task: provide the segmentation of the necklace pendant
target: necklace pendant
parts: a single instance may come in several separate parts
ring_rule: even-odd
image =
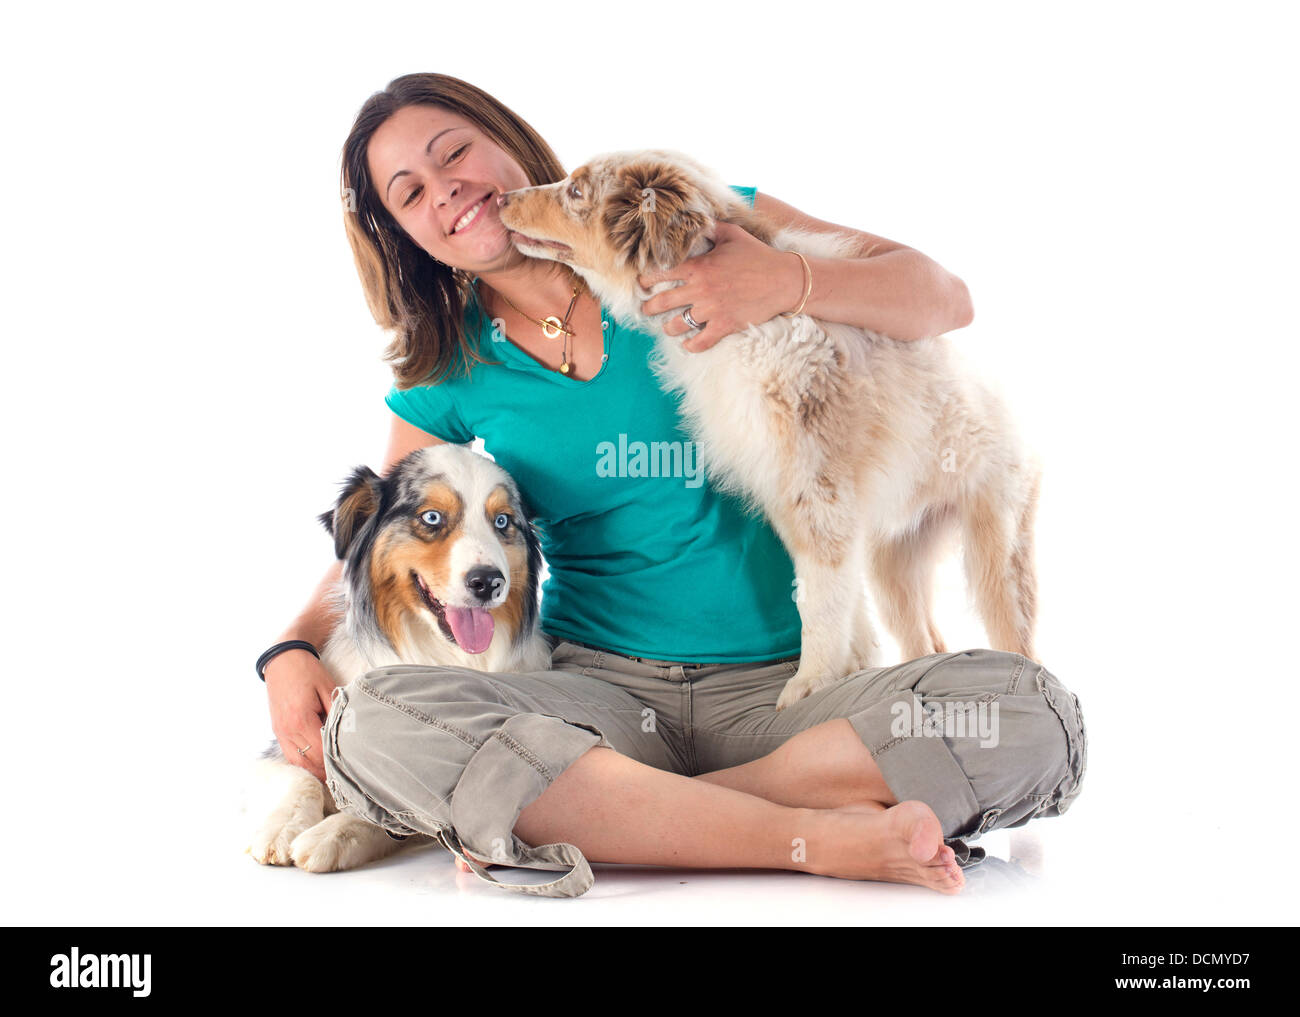
[[[563,325],[556,315],[551,315],[544,319],[541,324],[543,335],[548,339],[554,339],[561,335],[564,329]]]
[[[560,369],[560,373],[567,375],[570,371],[570,364],[566,361],[561,364]]]

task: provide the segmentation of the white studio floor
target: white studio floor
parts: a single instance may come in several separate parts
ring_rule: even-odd
[[[1135,799],[1123,773],[1098,762],[1091,770],[1085,792],[1068,814],[981,838],[989,858],[970,870],[963,894],[950,898],[912,887],[842,881],[785,872],[699,871],[596,865],[596,886],[579,900],[552,900],[504,893],[455,868],[451,856],[436,845],[414,848],[360,870],[326,875],[258,865],[242,852],[243,823],[233,797],[197,796],[165,817],[132,810],[107,827],[52,830],[32,854],[9,839],[5,848],[7,870],[25,877],[10,880],[5,897],[7,923],[49,925],[311,926],[366,925],[960,925],[983,924],[1110,925],[1291,924],[1294,892],[1278,887],[1287,864],[1258,820],[1235,824],[1230,809],[1208,807],[1189,794]],[[196,793],[198,782],[177,782]]]

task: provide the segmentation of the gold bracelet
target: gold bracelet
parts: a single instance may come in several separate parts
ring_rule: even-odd
[[[792,251],[800,260],[805,274],[805,285],[803,295],[797,307],[791,311],[781,312],[781,316],[791,317],[799,315],[802,311],[811,293],[812,287],[812,272],[807,260],[800,252]]]

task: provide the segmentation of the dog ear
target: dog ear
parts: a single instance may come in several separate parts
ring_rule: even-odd
[[[714,220],[703,210],[710,206],[700,191],[681,170],[669,164],[649,160],[626,165],[620,169],[618,180],[605,206],[603,225],[624,265],[634,265],[638,272],[675,267],[687,258],[700,236],[709,234]]]
[[[528,586],[524,594],[524,603],[522,619],[515,636],[515,645],[522,646],[528,633],[532,632],[539,614],[539,593],[543,558],[538,530],[524,506],[521,528],[525,541],[527,552]]]
[[[319,519],[326,529],[334,538],[336,555],[340,560],[346,557],[347,551],[366,522],[378,512],[381,500],[381,478],[366,466],[357,468],[345,483],[335,508],[322,514]]]

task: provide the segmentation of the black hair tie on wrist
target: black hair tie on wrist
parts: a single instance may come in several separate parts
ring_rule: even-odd
[[[257,660],[256,669],[258,677],[265,683],[264,668],[275,656],[288,650],[299,649],[310,651],[319,661],[321,653],[310,643],[303,640],[290,640],[275,644],[264,652]]]

